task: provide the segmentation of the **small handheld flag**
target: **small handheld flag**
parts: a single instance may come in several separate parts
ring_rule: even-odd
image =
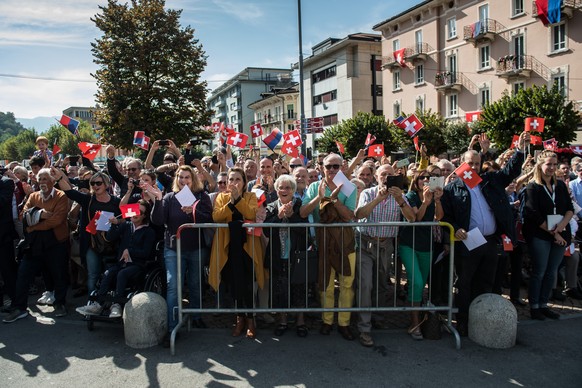
[[[122,218],[130,218],[134,216],[138,216],[141,214],[139,204],[137,203],[133,203],[135,204],[131,204],[121,205],[119,207],[120,209],[122,214]]]
[[[454,172],[460,179],[464,181],[466,185],[472,189],[478,185],[482,180],[478,174],[474,171],[472,169],[470,165],[465,162],[459,166]]]
[[[384,145],[382,144],[375,144],[377,145],[373,145],[368,148],[368,156],[371,157],[379,157],[384,156]]]
[[[263,129],[260,123],[257,123],[250,126],[251,135],[253,139],[259,137],[263,135]]]
[[[77,136],[79,135],[78,131],[79,121],[76,120],[66,115],[62,115],[61,119],[59,121],[63,126],[69,130],[72,134]]]
[[[544,130],[545,119],[544,118],[534,117],[529,117],[525,118],[525,131],[529,132],[530,131],[543,132]]]
[[[263,141],[267,146],[268,147],[273,151],[282,139],[283,135],[281,132],[278,128],[274,128],[269,135],[264,138]]]
[[[235,147],[242,148],[246,146],[248,139],[248,135],[238,132],[234,132],[230,134],[229,134],[227,138],[226,143]]]

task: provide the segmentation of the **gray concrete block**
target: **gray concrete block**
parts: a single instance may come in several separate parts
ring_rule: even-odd
[[[469,325],[468,330],[469,338],[475,342],[487,348],[504,349],[510,348],[515,345],[517,332],[517,311],[510,301],[497,294],[487,293],[489,294],[483,294],[474,299],[469,308]]]
[[[123,313],[125,342],[130,347],[139,349],[146,348],[158,345],[163,339],[167,332],[167,304],[164,298],[158,294],[150,292],[141,292],[132,297],[125,306]]]

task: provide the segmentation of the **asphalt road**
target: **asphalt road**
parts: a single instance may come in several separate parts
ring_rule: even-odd
[[[402,330],[372,331],[376,344],[373,348],[363,348],[358,341],[348,342],[335,331],[328,337],[312,331],[307,338],[298,338],[291,329],[282,337],[274,337],[270,331],[259,331],[257,339],[232,338],[228,329],[198,329],[182,333],[177,342],[176,355],[172,356],[169,349],[159,347],[137,350],[125,345],[122,325],[97,323],[94,331],[89,332],[85,323],[74,312],[65,318],[53,320],[41,315],[28,317],[11,324],[0,324],[0,387],[33,387],[44,386],[67,387],[118,387],[270,387],[274,386],[323,387],[427,387],[438,386],[461,387],[582,387],[582,315],[572,315],[559,321],[523,321],[518,328],[518,344],[509,350],[486,349],[464,338],[461,350],[455,350],[453,338],[446,333],[439,341],[414,341]]]

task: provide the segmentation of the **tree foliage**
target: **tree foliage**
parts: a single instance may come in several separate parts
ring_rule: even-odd
[[[14,114],[11,112],[5,112],[7,113],[0,112],[0,143],[8,139],[13,136],[15,136],[19,133],[25,130],[25,129],[20,123],[16,121]]]
[[[566,146],[576,138],[575,132],[580,121],[580,116],[574,108],[573,103],[564,97],[557,86],[548,89],[545,85],[522,89],[514,95],[506,93],[498,100],[485,106],[481,114],[481,120],[477,122],[474,129],[477,133],[485,131],[490,139],[500,148],[509,148],[514,135],[521,133],[524,129],[524,121],[526,117],[540,117],[545,119],[545,128],[543,134],[533,133],[537,135],[541,135],[544,140],[554,138],[558,141],[559,148]]]
[[[370,113],[362,112],[358,112],[356,116],[352,118],[344,120],[337,125],[326,129],[322,136],[316,143],[316,148],[322,152],[338,152],[336,141],[338,141],[345,146],[345,157],[354,157],[364,146],[368,132],[376,137],[375,144],[384,144],[385,153],[388,154],[399,149],[401,145],[394,128],[390,128],[383,116],[376,116]]]
[[[424,111],[416,111],[415,114],[424,125],[424,126],[417,134],[420,143],[424,143],[427,148],[428,155],[437,155],[448,151],[448,146],[443,135],[444,130],[450,124],[439,114],[430,110]],[[402,148],[409,149],[414,149],[413,140],[405,131],[397,127],[392,122],[390,125],[396,133]],[[404,118],[408,116],[403,114]]]
[[[202,128],[209,123],[210,113],[206,107],[206,83],[199,80],[206,64],[206,58],[202,46],[194,36],[194,31],[191,27],[181,28],[179,21],[181,10],[165,10],[165,0],[132,0],[130,4],[119,4],[117,0],[108,0],[108,5],[100,6],[101,12],[91,19],[104,34],[92,44],[93,60],[100,67],[93,76],[97,79],[98,90],[96,98],[102,109],[96,112],[99,124],[103,127],[101,133],[105,140],[118,147],[131,148],[134,131],[143,130],[153,139],[171,138],[177,144],[183,143],[193,135],[205,139],[212,137],[212,133]]]
[[[38,135],[34,129],[26,129],[21,131],[15,136],[11,137],[7,140],[0,144],[0,159],[11,161],[21,161],[25,159],[29,159],[32,155],[36,148],[35,145],[35,141]]]
[[[94,143],[98,142],[95,132],[89,123],[81,120],[78,128],[79,132],[79,136],[72,135],[68,130],[58,123],[52,125],[44,135],[49,141],[49,149],[51,149],[55,143],[60,147],[62,155],[79,155],[81,150],[77,147],[79,142],[89,142]]]
[[[472,134],[475,133],[472,127],[470,131],[465,122],[449,122],[443,129],[442,134],[444,141],[448,147],[448,151],[454,155],[458,155],[466,151],[471,139]]]

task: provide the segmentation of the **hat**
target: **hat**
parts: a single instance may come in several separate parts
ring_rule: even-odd
[[[42,214],[42,209],[37,207],[33,207],[33,208],[27,210],[24,214],[27,226],[32,226],[37,224],[40,222],[41,212]]]
[[[166,153],[168,154],[165,154],[163,159],[164,161],[169,160],[173,161],[174,162],[176,161],[176,157],[172,154],[170,153]]]

